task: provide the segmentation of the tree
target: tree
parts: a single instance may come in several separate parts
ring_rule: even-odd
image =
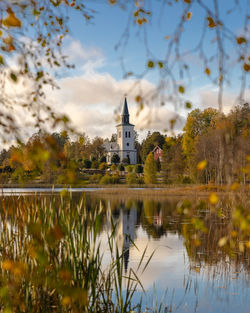
[[[184,127],[183,144],[182,143],[183,149],[183,151],[187,158],[191,158],[194,152],[195,146],[195,141],[197,140],[198,136],[205,133],[210,126],[213,121],[213,123],[215,122],[215,118],[218,114],[218,111],[214,109],[210,108],[209,108],[202,111],[200,109],[196,109],[189,113],[187,119],[186,123]]]
[[[113,154],[112,158],[111,159],[111,163],[116,164],[118,164],[120,162],[120,158],[118,154]]]
[[[162,171],[165,183],[181,183],[183,178],[183,176],[186,166],[186,159],[184,155],[183,156],[182,143],[182,136],[180,135],[176,137],[167,137],[167,139],[164,145],[163,144],[162,166]]]
[[[144,162],[146,159],[148,154],[153,150],[155,146],[159,146],[161,149],[165,141],[165,136],[163,135],[159,132],[153,132],[152,134],[149,132],[146,139],[145,140],[142,144],[142,158]]]
[[[88,169],[91,168],[92,163],[89,159],[85,159],[84,158],[83,163],[84,168]]]
[[[227,115],[222,115],[215,120],[215,124],[210,126],[205,133],[199,135],[195,147],[194,160],[196,164],[206,159],[207,164],[203,171],[196,171],[196,178],[198,182],[207,183],[211,181],[217,184],[230,184],[236,180],[245,183],[247,178],[246,171],[242,170],[246,167],[246,163],[247,157],[250,153],[250,135],[249,131],[250,127],[250,108],[247,103],[241,106],[237,106]]]
[[[120,164],[118,168],[120,172],[121,171],[124,171],[125,169],[124,165],[122,164]]]
[[[146,184],[156,184],[157,180],[156,178],[157,168],[156,163],[154,159],[154,156],[152,152],[150,152],[147,157],[146,160],[144,168],[144,180]]]
[[[143,166],[140,164],[136,164],[135,167],[135,173],[139,174],[143,173]]]

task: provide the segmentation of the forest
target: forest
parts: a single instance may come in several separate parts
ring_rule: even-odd
[[[152,184],[158,183],[173,184],[206,184],[213,183],[218,185],[238,183],[245,184],[249,182],[250,155],[250,105],[246,103],[234,107],[228,114],[224,114],[213,108],[208,108],[203,110],[195,109],[189,113],[182,133],[172,136],[163,134],[158,131],[148,132],[147,137],[139,142],[137,133],[135,140],[138,158],[136,166],[129,165],[129,160],[112,159],[112,164],[107,164],[103,144],[107,138],[96,137],[91,139],[84,133],[70,137],[66,131],[50,133],[40,131],[32,135],[26,143],[21,142],[1,151],[0,158],[0,178],[2,184],[15,183],[27,183],[31,182],[55,184],[78,184],[95,183],[110,184],[126,182],[130,184],[139,184],[143,183]],[[161,160],[153,158],[152,151],[157,145],[163,150]],[[113,134],[110,140],[115,141],[117,136]]]

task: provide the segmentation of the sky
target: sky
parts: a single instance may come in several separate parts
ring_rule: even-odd
[[[209,107],[218,108],[217,95],[219,90],[214,82],[218,74],[216,64],[216,28],[209,29],[203,34],[203,22],[206,15],[196,4],[190,10],[192,18],[185,22],[179,47],[181,53],[189,51],[195,47],[202,37],[204,40],[202,53],[209,59],[207,64],[212,74],[208,76],[204,72],[206,65],[201,61],[200,56],[201,51],[193,51],[181,58],[180,62],[188,65],[188,71],[181,71],[177,63],[172,67],[161,69],[157,65],[152,69],[146,68],[149,60],[160,60],[164,61],[175,30],[183,11],[188,5],[182,0],[178,1],[168,0],[174,5],[161,5],[165,1],[155,0],[138,0],[139,4],[146,4],[142,7],[151,12],[147,23],[141,26],[135,23],[134,12],[138,10],[133,1],[121,1],[126,6],[110,5],[107,0],[92,0],[85,2],[87,7],[95,11],[93,21],[88,24],[79,12],[71,9],[67,11],[69,19],[69,34],[63,45],[63,53],[68,56],[68,60],[75,65],[75,69],[59,71],[56,81],[60,89],[55,91],[47,90],[47,99],[51,105],[62,113],[66,113],[70,118],[74,127],[80,132],[84,132],[91,138],[98,136],[110,138],[112,133],[116,132],[117,115],[121,110],[126,94],[130,113],[130,119],[142,139],[148,131],[159,131],[169,133],[170,129],[169,121],[175,119],[174,133],[178,133],[182,131],[187,115],[190,111],[185,106],[185,101],[191,101],[192,109],[197,108],[203,109]],[[223,42],[228,57],[225,61],[229,72],[225,77],[226,85],[224,89],[223,110],[227,114],[235,103],[240,89],[241,75],[240,71],[241,65],[237,62],[239,47],[228,39]],[[244,36],[250,41],[250,24],[246,28],[244,16],[249,13],[250,5],[248,0],[240,0],[238,6],[229,14],[224,13],[234,7],[235,0],[221,0],[219,9],[223,23],[232,32],[238,36]],[[185,86],[185,93],[176,95],[173,91],[173,76],[177,85]],[[249,76],[246,81],[245,101],[250,100]],[[139,93],[143,98],[143,111],[139,106],[135,99]],[[173,49],[170,61],[173,62],[177,52]],[[127,71],[137,74],[127,77],[123,76]],[[171,80],[163,74],[171,71]],[[204,1],[209,7],[214,1]],[[226,34],[230,37],[230,31]]]

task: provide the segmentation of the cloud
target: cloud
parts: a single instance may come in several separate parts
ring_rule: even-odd
[[[201,91],[200,92],[199,96],[200,98],[200,102],[203,108],[205,108],[209,107],[218,108],[218,89],[205,89]],[[222,104],[223,108],[223,111],[225,114],[229,113],[233,106],[238,105],[239,103],[238,99],[237,94],[233,93],[234,92],[225,91],[223,94],[223,100]],[[249,102],[250,100],[250,89],[245,90],[245,98],[244,100]]]
[[[64,54],[69,56],[69,59],[74,62],[76,61],[80,61],[87,60],[87,61],[95,59],[103,58],[103,54],[100,48],[96,47],[83,47],[82,42],[81,44],[80,40],[72,39],[70,36],[65,44]]]
[[[92,72],[87,72],[79,76],[63,78],[59,81],[60,90],[56,91],[51,98],[52,104],[55,108],[68,115],[77,131],[85,132],[91,137],[97,136],[107,137],[116,132],[116,116],[115,112],[120,113],[123,103],[125,94],[127,94],[130,116],[130,122],[135,125],[136,130],[152,130],[164,131],[170,128],[170,120],[176,119],[175,130],[181,131],[184,125],[185,118],[179,115],[165,106],[159,107],[155,99],[138,114],[138,105],[135,101],[135,97],[140,93],[148,96],[148,100],[156,91],[156,86],[143,78],[138,85],[135,80],[129,79],[117,80],[108,73],[102,73],[92,70]]]

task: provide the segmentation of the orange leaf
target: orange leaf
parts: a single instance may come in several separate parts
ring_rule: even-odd
[[[211,72],[209,68],[208,67],[205,69],[205,73],[209,76]]]
[[[204,169],[207,165],[207,161],[205,160],[202,161],[197,164],[197,169],[200,171]]]
[[[10,13],[3,21],[3,24],[8,27],[21,27],[22,24],[20,20],[16,17],[14,13]]]
[[[187,12],[186,18],[187,20],[191,20],[192,16],[192,12]]]
[[[250,70],[250,64],[244,63],[243,68],[246,72],[249,72]]]
[[[236,38],[237,44],[239,44],[240,45],[247,42],[245,38],[243,37],[238,37]]]
[[[208,22],[208,26],[211,28],[213,28],[217,26],[217,25],[213,19],[212,17],[207,17]]]

